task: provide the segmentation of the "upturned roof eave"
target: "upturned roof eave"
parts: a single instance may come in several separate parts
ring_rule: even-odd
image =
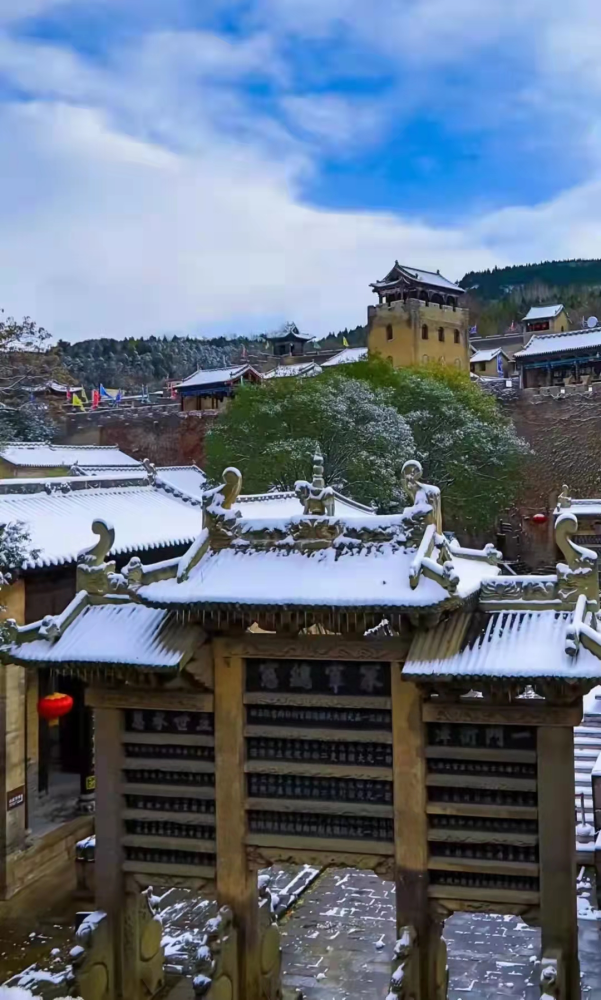
[[[310,603],[239,601],[185,600],[166,601],[149,596],[138,591],[135,598],[139,603],[153,608],[178,612],[208,613],[219,612],[241,612],[251,614],[305,613],[317,616],[325,614],[371,615],[380,614],[384,617],[388,614],[403,615],[423,615],[440,614],[447,611],[472,610],[478,594],[461,597],[453,595],[433,604],[344,604],[335,602],[315,604]]]
[[[165,675],[175,675],[181,671],[192,655],[187,653],[183,655],[177,663],[168,665],[162,664],[148,664],[125,662],[93,660],[71,660],[33,659],[20,656],[18,651],[10,650],[10,662],[16,665],[41,670],[57,670],[61,673],[100,671],[104,672],[133,673],[145,672]]]

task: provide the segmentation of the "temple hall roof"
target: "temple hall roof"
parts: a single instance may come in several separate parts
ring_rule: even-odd
[[[566,637],[573,618],[572,612],[551,610],[535,611],[512,610],[492,613],[478,612],[473,615],[457,614],[430,630],[416,634],[403,671],[406,677],[414,679],[466,678],[477,687],[479,681],[497,678],[529,680],[559,678],[571,680],[593,678],[597,683],[601,675],[601,663],[597,655],[585,648],[581,649],[577,657],[566,650]]]
[[[355,347],[353,348],[346,348],[328,360],[322,363],[322,367],[330,367],[342,364],[354,363],[362,360],[366,360],[368,356],[368,347]]]
[[[56,629],[29,629],[29,639],[26,625],[20,633],[25,640],[10,647],[12,661],[23,664],[43,662],[49,665],[84,666],[93,664],[116,665],[171,670],[180,668],[192,654],[201,637],[199,626],[178,623],[174,614],[166,610],[154,609],[132,603],[77,606],[81,601],[79,594],[61,616],[57,616],[59,622]],[[67,622],[67,627],[61,628],[61,617]]]
[[[243,518],[256,519],[291,518],[298,517],[302,509],[297,494],[293,491],[273,491],[262,494],[241,494],[234,503],[232,507],[233,511],[239,511]],[[373,513],[370,508],[353,500],[334,490],[335,503],[337,515],[346,518],[360,518]]]
[[[69,468],[74,465],[93,467],[118,467],[141,468],[141,463],[122,451],[116,446],[100,446],[90,445],[80,446],[43,443],[23,443],[9,444],[0,447],[0,458],[14,466],[23,467],[55,468],[60,467]]]
[[[430,607],[445,604],[449,599],[449,592],[435,580],[423,579],[415,590],[411,588],[409,577],[414,551],[404,547],[402,529],[397,542],[369,544],[354,547],[352,534],[345,535],[344,522],[333,517],[327,527],[341,529],[338,545],[323,549],[299,551],[289,544],[262,551],[242,545],[208,552],[185,581],[165,580],[140,588],[137,595],[142,602],[163,607],[184,607],[206,605],[244,605],[250,607],[293,606],[303,608],[325,606],[395,610]],[[496,571],[494,567],[456,558],[453,563],[460,577],[456,592],[458,600],[466,600],[478,591],[483,577]],[[292,523],[283,517],[279,523],[275,518],[269,526],[285,538]],[[367,529],[386,530],[382,519],[378,525],[375,514],[371,523],[362,522]],[[392,539],[396,528],[388,521]],[[248,527],[252,532],[253,522],[248,522]],[[242,534],[246,525],[240,523]]]
[[[284,365],[280,365],[263,374],[263,379],[268,379],[288,377],[310,377],[315,376],[321,373],[321,367],[314,361],[304,362],[304,363]]]
[[[175,491],[200,499],[207,478],[203,471],[194,464],[186,466],[179,466],[157,467],[156,471],[157,481],[163,487],[171,488]]]
[[[507,357],[501,348],[491,348],[493,349],[476,351],[470,356],[469,363],[484,363],[489,362],[501,354],[505,357]]]
[[[113,555],[190,543],[197,537],[201,524],[200,503],[174,497],[150,484],[148,480],[140,480],[136,471],[135,478],[128,481],[125,477],[94,477],[88,480],[82,477],[64,477],[42,480],[0,480],[0,523],[22,522],[29,532],[31,549],[39,551],[37,557],[25,559],[22,569],[31,569],[62,565],[75,562],[79,553],[95,541],[91,525],[96,518],[106,519],[115,529],[116,541],[112,551]]]
[[[561,354],[589,349],[597,352],[601,347],[601,327],[596,327],[560,333],[536,334],[531,338],[523,349],[515,353],[514,358],[519,360],[542,355]]]
[[[250,609],[320,609],[337,608],[395,612],[436,607],[458,607],[478,593],[482,580],[498,575],[498,554],[491,545],[482,551],[464,549],[441,534],[440,491],[419,482],[421,467],[415,462],[406,463],[406,489],[414,501],[402,514],[386,516],[358,510],[339,512],[336,491],[324,485],[321,454],[316,454],[312,483],[300,482],[296,484],[296,511],[276,514],[267,495],[254,501],[253,517],[242,516],[249,501],[239,501],[240,474],[234,469],[226,470],[224,485],[206,493],[204,530],[187,554],[168,571],[162,567],[157,579],[150,566],[136,576],[136,599],[153,606],[200,610],[222,606]],[[265,504],[265,517],[257,516],[256,506]]]
[[[564,308],[563,304],[555,304],[553,305],[548,305],[531,307],[526,315],[523,317],[522,322],[527,322],[551,319],[556,318]]]
[[[80,556],[77,569],[77,595],[63,613],[23,627],[7,622],[10,636],[1,653],[12,662],[86,670],[113,665],[117,669],[177,669],[204,635],[199,628],[227,630],[229,623],[239,631],[257,624],[266,632],[302,630],[321,623],[329,632],[370,636],[385,624],[388,634],[414,635],[402,677],[430,687],[437,696],[441,684],[450,683],[456,692],[491,692],[501,686],[504,697],[565,697],[567,704],[601,681],[601,624],[597,554],[578,542],[578,522],[564,488],[555,525],[556,541],[563,557],[552,574],[499,575],[499,554],[491,545],[482,550],[464,548],[443,534],[440,491],[421,481],[422,467],[413,460],[403,466],[403,488],[411,502],[400,515],[379,515],[357,510],[354,517],[338,511],[335,490],[325,485],[322,455],[316,450],[312,482],[298,481],[294,497],[301,511],[274,516],[268,495],[240,498],[241,474],[234,468],[225,469],[222,484],[204,491],[202,528],[184,556],[145,567],[137,556],[118,574],[108,554],[117,550],[115,530],[97,519],[92,530],[100,540]],[[260,518],[253,509],[265,502],[269,516]],[[288,504],[292,497],[280,495],[278,502]],[[245,507],[253,516],[240,516]]]
[[[203,369],[199,370],[174,386],[175,389],[179,391],[194,388],[217,386],[226,386],[250,373],[260,379],[261,373],[258,372],[250,365],[246,363],[225,368],[211,369]]]

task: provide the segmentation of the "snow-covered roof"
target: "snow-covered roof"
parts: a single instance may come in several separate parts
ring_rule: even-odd
[[[417,633],[403,669],[404,677],[419,678],[463,677],[475,682],[489,678],[596,678],[601,679],[601,660],[588,649],[581,647],[576,658],[566,652],[566,632],[572,621],[572,612],[548,610],[540,611],[521,611],[513,610],[490,613],[481,612],[471,615],[458,614],[431,630]]]
[[[184,556],[145,567],[136,559],[119,574],[106,556],[114,534],[101,524],[94,527],[99,539],[77,570],[77,595],[63,613],[20,628],[9,623],[9,642],[1,650],[11,661],[44,665],[59,663],[75,668],[98,664],[140,667],[176,667],[184,650],[203,640],[200,630],[184,640],[180,633],[183,620],[222,630],[231,622],[238,628],[257,623],[269,632],[321,623],[332,632],[376,632],[384,622],[391,631],[404,629],[408,615],[416,630],[402,677],[438,685],[438,681],[466,680],[465,689],[487,690],[500,681],[519,680],[526,696],[548,696],[549,681],[570,682],[577,693],[601,681],[601,623],[597,555],[577,542],[578,520],[565,509],[555,522],[556,541],[565,558],[554,575],[499,576],[499,555],[492,545],[480,550],[463,548],[443,535],[440,490],[420,481],[422,468],[415,460],[404,464],[401,483],[413,503],[400,514],[382,516],[369,513],[346,518],[336,512],[333,491],[324,485],[322,455],[316,449],[312,482],[297,482],[295,493],[304,506],[300,515],[263,518],[240,517],[240,508],[264,502],[260,496],[240,501],[241,474],[232,466],[225,470],[222,484],[206,492],[202,530]],[[428,625],[437,612],[439,625],[422,629],[423,611]],[[143,617],[140,608],[155,608],[156,617]],[[178,613],[177,627],[168,613]]]
[[[322,367],[326,367],[357,362],[367,359],[368,351],[368,347],[356,347],[352,348],[346,348],[328,360],[322,363]]]
[[[489,362],[496,358],[499,354],[506,356],[500,347],[495,349],[483,350],[476,351],[470,358],[470,363],[484,363]]]
[[[79,552],[95,543],[96,539],[91,526],[94,519],[104,519],[115,528],[116,541],[111,553],[118,554],[177,545],[189,545],[199,533],[202,521],[200,505],[174,497],[150,485],[119,486],[117,482],[100,488],[98,478],[81,488],[82,480],[74,480],[75,488],[70,488],[69,480],[41,480],[37,492],[22,492],[23,480],[13,480],[14,491],[0,493],[0,523],[22,522],[29,532],[31,550],[39,550],[38,558],[25,560],[22,568],[29,569],[62,565],[75,562]]]
[[[249,500],[240,502],[241,473],[231,467],[224,471],[224,483],[205,494],[204,529],[186,554],[156,574],[152,566],[136,573],[133,583],[138,600],[156,607],[193,609],[204,615],[224,606],[250,617],[263,610],[274,614],[312,610],[316,617],[340,608],[346,614],[360,610],[372,617],[386,612],[398,616],[402,610],[457,607],[477,593],[483,581],[497,577],[500,554],[491,545],[482,550],[467,550],[443,536],[439,489],[420,482],[422,468],[418,461],[406,462],[402,472],[403,487],[414,503],[398,515],[377,515],[370,511],[353,511],[351,516],[340,515],[336,491],[325,485],[323,459],[318,449],[313,459],[313,482],[300,481],[295,484],[296,510],[277,517],[268,508],[264,517],[240,516]],[[254,499],[254,504],[270,505],[270,495]]]
[[[134,603],[86,605],[56,638],[37,638],[12,645],[11,650],[15,662],[23,663],[42,662],[50,664],[84,665],[93,663],[164,669],[177,669],[190,657],[200,638],[201,631],[198,626],[178,623],[173,612],[145,607]],[[22,634],[28,634],[26,626]]]
[[[274,491],[269,493],[240,495],[233,505],[232,509],[241,513],[242,517],[250,519],[266,520],[298,517],[302,510],[302,506],[297,495],[294,491]],[[336,510],[336,515],[346,518],[362,517],[373,512],[370,508],[346,497],[334,490]]]
[[[156,471],[157,482],[163,486],[193,497],[200,499],[206,479],[205,473],[194,464],[187,466],[178,466],[158,467]]]
[[[261,378],[260,374],[250,365],[246,363],[225,368],[209,369],[203,369],[199,370],[174,386],[177,389],[183,389],[202,386],[225,385],[235,381],[249,373]]]
[[[0,458],[13,465],[45,468],[70,467],[76,464],[89,467],[109,467],[113,466],[128,467],[141,467],[141,463],[122,451],[117,446],[73,445],[61,445],[45,443],[19,443],[0,446]]]
[[[134,467],[121,465],[91,466],[78,464],[71,467],[70,471],[77,475],[85,477],[101,478],[125,476],[131,480],[132,478],[147,479],[147,474],[142,464]]]
[[[394,266],[384,279],[373,283],[371,287],[376,289],[392,284],[396,284],[403,276],[409,280],[461,294],[463,294],[465,290],[456,284],[447,279],[438,272],[432,272],[422,269],[400,265],[397,260]]]
[[[273,369],[264,373],[263,378],[267,379],[287,377],[309,377],[317,375],[321,373],[321,367],[313,361],[303,363],[286,365],[280,365]]]
[[[552,319],[557,317],[565,307],[561,304],[553,304],[555,305],[550,305],[531,307],[527,314],[523,317],[522,322]]]
[[[339,545],[321,549],[299,550],[289,543],[263,551],[244,543],[240,546],[208,551],[184,581],[165,580],[143,586],[138,592],[139,600],[152,605],[169,608],[205,605],[240,605],[250,607],[340,607],[399,611],[406,608],[423,608],[445,604],[449,597],[448,591],[437,581],[423,578],[415,589],[411,589],[409,575],[416,548],[403,545],[401,516],[384,518],[373,515],[362,523],[370,531],[401,528],[397,543],[353,544],[353,529],[357,523],[350,521],[348,533],[343,523]],[[453,559],[460,581],[456,592],[459,600],[465,600],[478,591],[483,578],[498,573],[497,568],[477,561]],[[269,520],[269,527],[287,538],[294,527],[287,518]],[[254,527],[264,528],[266,524],[250,521],[240,523],[241,530],[251,533]]]
[[[265,340],[270,341],[275,341],[293,339],[304,341],[310,341],[315,339],[314,335],[301,333],[294,323],[290,323],[280,330],[268,335],[265,335]]]
[[[81,385],[77,386],[66,385],[50,379],[46,384],[47,388],[56,393],[62,394],[73,393],[73,392],[77,393],[81,392],[83,387]]]
[[[582,515],[587,516],[601,516],[601,499],[592,498],[590,499],[571,499],[568,505],[558,505],[555,509],[554,514],[560,514],[566,512],[570,512],[574,514],[578,517]]]
[[[558,354],[589,349],[597,352],[601,345],[601,326],[590,329],[584,329],[559,333],[537,334],[532,337],[523,349],[515,353],[514,358],[519,359],[542,355]]]

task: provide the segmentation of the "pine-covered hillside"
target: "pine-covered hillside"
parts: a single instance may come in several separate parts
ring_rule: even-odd
[[[108,388],[119,388],[126,392],[139,392],[143,385],[153,389],[162,387],[167,378],[183,379],[200,368],[217,368],[241,361],[244,348],[248,354],[267,350],[267,345],[258,338],[235,337],[231,338],[160,337],[152,336],[145,339],[128,338],[121,340],[106,338],[85,340],[72,344],[62,340],[57,344],[61,365],[69,372],[73,383],[83,384],[88,390],[101,384]],[[315,343],[315,347],[342,348],[344,337],[353,347],[366,344],[366,331],[363,326],[352,330],[344,330]]]
[[[561,261],[546,261],[533,264],[515,265],[489,270],[468,272],[460,281],[461,286],[479,298],[486,300],[494,300],[506,298],[527,302],[537,297],[540,290],[565,290],[592,289],[601,290],[601,259],[574,259]]]
[[[516,265],[489,270],[468,272],[459,282],[467,291],[466,300],[470,310],[470,325],[477,327],[479,335],[484,336],[500,334],[517,325],[531,306],[555,303],[561,303],[566,307],[572,328],[580,327],[586,318],[592,315],[601,317],[601,260],[574,259],[562,261],[549,261],[533,264]]]

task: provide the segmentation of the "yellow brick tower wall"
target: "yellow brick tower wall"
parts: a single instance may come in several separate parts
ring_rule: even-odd
[[[368,307],[368,347],[370,355],[378,355],[391,361],[395,368],[432,361],[440,361],[469,373],[469,358],[468,335],[469,315],[467,309],[429,304],[416,299],[411,299],[406,302],[397,302]],[[427,339],[422,335],[427,327]],[[456,344],[456,332],[460,341]]]

